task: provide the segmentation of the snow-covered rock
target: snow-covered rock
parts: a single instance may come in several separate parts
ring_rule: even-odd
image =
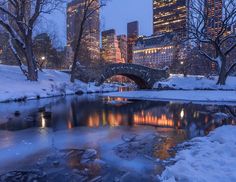
[[[185,181],[198,182],[206,182],[210,181],[219,182],[225,181],[230,182],[236,181],[236,132],[236,126],[224,126],[215,130],[205,137],[200,137],[192,140],[187,144],[192,144],[190,148],[178,152],[174,160],[177,162],[174,165],[167,167],[160,177],[158,176],[159,180],[165,182]]]

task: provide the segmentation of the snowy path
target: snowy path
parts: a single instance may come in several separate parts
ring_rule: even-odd
[[[103,94],[104,96],[117,97],[118,97],[141,100],[164,100],[169,101],[173,100],[174,101],[178,100],[183,101],[187,101],[208,102],[235,102],[236,104],[236,91],[190,91],[176,90],[172,90],[170,91],[140,91],[120,92],[116,92]]]

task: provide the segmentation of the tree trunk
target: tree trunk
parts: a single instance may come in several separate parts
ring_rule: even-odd
[[[75,51],[73,61],[71,73],[71,78],[70,80],[73,84],[75,80],[75,74],[77,65],[77,61],[78,57],[81,44],[82,37],[83,33],[83,29],[82,25],[80,31],[79,36],[77,42],[77,44],[75,48]]]
[[[81,22],[78,36],[75,48],[75,51],[73,61],[71,74],[71,78],[70,80],[73,84],[75,80],[75,75],[77,64],[78,57],[81,44],[82,37],[84,33],[84,28],[86,27],[84,27],[87,20],[87,14],[88,8],[91,8],[89,7],[85,7],[84,11],[85,11]]]
[[[76,63],[76,61],[74,60],[72,65],[71,76],[70,80],[73,84],[75,80]],[[77,56],[76,55],[76,57],[77,57]]]
[[[25,52],[26,56],[26,58],[28,69],[28,77],[27,75],[28,80],[33,81],[37,81],[38,79],[38,72],[35,58],[33,52],[32,46],[32,42],[29,40],[27,43]]]
[[[221,57],[221,61],[222,65],[221,66],[218,80],[217,85],[225,85],[226,83],[227,76],[226,65],[226,58],[225,57]]]

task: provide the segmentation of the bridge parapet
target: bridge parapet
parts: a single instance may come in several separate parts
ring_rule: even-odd
[[[149,68],[141,65],[133,64],[109,64],[111,65],[107,65],[102,71],[102,72],[101,76],[97,79],[97,83],[98,85],[102,84],[106,80],[111,77],[117,75],[121,75],[129,78],[135,82],[140,88],[145,89],[151,89],[156,82],[162,80],[160,79],[168,78],[169,76],[168,70],[161,70]]]

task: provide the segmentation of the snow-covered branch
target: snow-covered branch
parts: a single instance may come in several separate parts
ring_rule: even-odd
[[[206,57],[206,59],[207,57],[209,61],[210,59],[210,61],[215,63],[219,65],[220,66],[218,61],[216,60],[218,59],[216,59],[208,54],[208,53],[202,50],[200,50],[200,54]]]
[[[15,57],[21,70],[26,77],[28,76],[28,73],[26,69],[25,69],[20,57],[17,52],[13,45],[12,41],[13,43],[13,41],[11,37],[11,35],[9,41],[10,48],[13,53],[13,54]]]
[[[42,13],[47,12],[51,12],[55,7],[61,5],[59,4],[65,0],[6,0],[0,0],[0,11],[1,15],[6,18],[0,18],[0,26],[2,26],[10,36],[9,44],[12,51],[22,71],[27,77],[30,81],[37,81],[38,73],[37,65],[33,50],[33,31],[38,18]],[[27,70],[23,68],[22,59],[27,63]]]
[[[25,48],[25,44],[24,42],[15,30],[9,23],[5,21],[0,18],[0,24],[10,35],[16,42],[20,47]]]

